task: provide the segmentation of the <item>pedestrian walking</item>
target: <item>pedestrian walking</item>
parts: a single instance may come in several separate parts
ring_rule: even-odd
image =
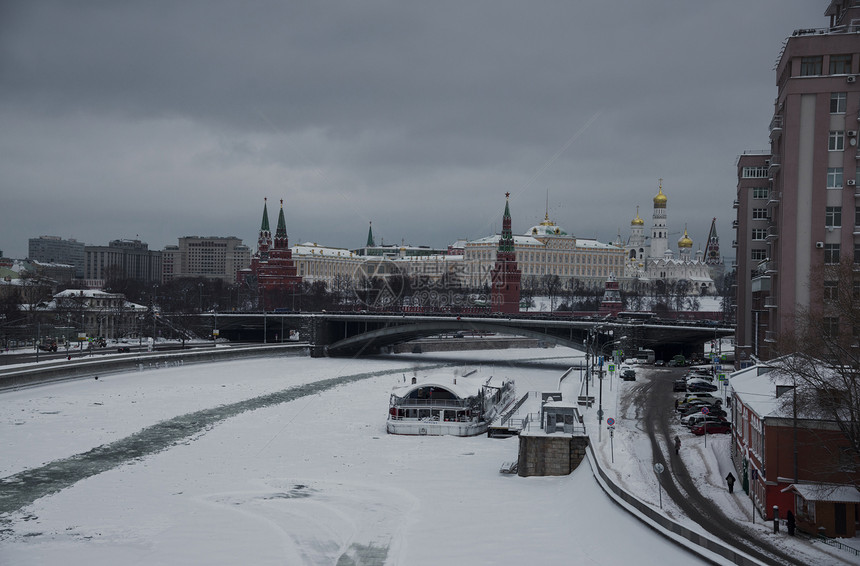
[[[674,406],[676,411],[677,411],[679,403],[678,399],[676,398],[674,402]]]
[[[733,492],[733,487],[735,483],[736,480],[732,473],[730,472],[726,477],[728,488],[729,493],[732,494]]]
[[[795,531],[796,523],[794,515],[790,509],[787,513],[787,517],[786,522],[788,533],[790,536],[794,536]]]
[[[676,455],[678,455],[680,450],[681,444],[681,440],[677,434],[674,440],[675,444],[675,449]]]

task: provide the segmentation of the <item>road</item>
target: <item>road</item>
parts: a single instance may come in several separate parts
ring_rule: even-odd
[[[148,345],[139,345],[137,341],[126,343],[119,343],[90,350],[84,348],[83,355],[79,349],[71,349],[67,351],[63,348],[56,352],[39,351],[37,355],[36,351],[12,352],[0,355],[0,366],[5,365],[64,359],[70,356],[73,359],[86,358],[118,353],[118,348],[128,348],[129,353],[139,354],[148,352]],[[212,348],[212,343],[187,342],[183,347],[177,343],[158,344],[153,351],[161,353],[173,350],[207,347]]]
[[[760,539],[728,518],[716,504],[701,495],[681,457],[677,456],[670,448],[674,445],[670,423],[677,415],[672,409],[675,396],[672,389],[674,380],[683,377],[684,369],[654,371],[651,380],[637,388],[633,396],[625,401],[644,408],[642,423],[651,441],[654,463],[660,463],[671,473],[663,474],[661,484],[666,493],[686,515],[697,522],[708,532],[766,563],[776,565],[793,565],[798,563],[795,558],[766,541]]]

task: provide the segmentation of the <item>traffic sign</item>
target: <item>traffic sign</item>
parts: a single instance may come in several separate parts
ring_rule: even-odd
[[[701,413],[706,415],[710,412],[708,407],[702,407],[701,412]]]
[[[612,426],[616,423],[615,422],[614,418],[610,417],[608,417],[606,423],[607,421],[607,425],[611,427]]]
[[[718,377],[719,381],[725,381],[726,379],[726,375],[725,373],[721,373],[717,375],[719,376]]]
[[[608,371],[610,372],[614,372],[616,368],[615,364],[609,364],[608,367]]]

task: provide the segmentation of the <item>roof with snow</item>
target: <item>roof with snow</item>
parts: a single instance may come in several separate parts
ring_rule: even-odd
[[[294,256],[313,256],[336,257],[341,258],[356,257],[353,253],[346,249],[321,246],[315,243],[309,242],[291,246],[291,250]]]
[[[792,492],[797,494],[807,501],[819,501],[841,503],[860,503],[860,492],[856,487],[848,485],[830,484],[793,484],[780,491],[785,492]]]

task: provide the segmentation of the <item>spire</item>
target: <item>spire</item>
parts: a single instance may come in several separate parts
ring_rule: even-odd
[[[369,227],[366,245],[366,247],[370,248],[371,247],[375,247],[375,243],[372,230],[372,222],[371,220]]]
[[[283,207],[283,199],[280,200],[280,208],[278,222],[274,239],[274,248],[279,249],[284,249],[288,248],[288,238]]]
[[[263,232],[270,232],[269,222],[269,218],[267,210],[267,199],[268,198],[264,197],[264,207],[263,214],[260,231]]]
[[[511,226],[511,216],[509,208],[509,191],[506,194],[506,203],[503,218],[503,225],[498,250],[500,252],[507,252],[514,253],[514,241]]]
[[[278,223],[276,231],[275,238],[287,238],[286,226],[283,208],[283,198],[279,201],[281,205],[279,214]]]

